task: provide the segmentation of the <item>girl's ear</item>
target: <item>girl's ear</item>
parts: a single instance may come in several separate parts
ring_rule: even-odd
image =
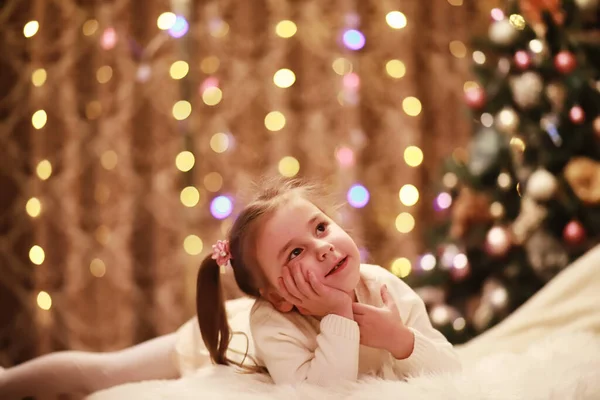
[[[275,289],[268,288],[270,289],[260,289],[259,291],[262,297],[268,301],[279,311],[285,313],[290,312],[294,308],[293,304],[284,299]]]

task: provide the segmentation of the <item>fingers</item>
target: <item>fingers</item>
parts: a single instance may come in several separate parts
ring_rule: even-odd
[[[380,290],[382,299],[385,306],[390,309],[395,308],[396,308],[396,306],[395,302],[389,292],[386,285],[382,285]]]
[[[289,293],[299,300],[301,301],[305,296],[299,291],[293,276],[292,276],[290,268],[285,265],[282,270],[282,276],[286,287]]]
[[[294,279],[295,284],[303,298],[311,298],[316,296],[315,292],[302,273],[302,269],[297,266],[292,268],[292,275]]]
[[[370,305],[358,303],[352,303],[352,305],[353,313],[357,315],[366,315],[375,311],[377,311],[377,307],[372,306]]]
[[[318,280],[312,271],[308,271],[309,281],[309,283],[312,288],[318,297],[319,296],[323,296],[326,292],[327,289],[323,283]]]
[[[278,279],[278,289],[282,297],[287,301],[293,304],[301,304],[302,300],[299,298],[295,296],[289,291],[288,287],[285,282],[284,278],[280,277]]]

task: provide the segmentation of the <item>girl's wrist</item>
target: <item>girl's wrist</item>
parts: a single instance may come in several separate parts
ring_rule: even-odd
[[[391,350],[389,350],[393,357],[399,360],[407,359],[412,353],[414,349],[415,340],[414,333],[409,329],[404,326],[402,326],[392,342]]]
[[[341,305],[330,312],[332,314],[338,315],[345,318],[352,320],[354,320],[353,315],[352,304],[351,300],[348,304]]]

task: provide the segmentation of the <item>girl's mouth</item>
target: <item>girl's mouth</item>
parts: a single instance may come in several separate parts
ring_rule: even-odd
[[[336,273],[337,272],[338,272],[345,268],[348,263],[348,257],[346,256],[337,263],[325,276],[326,277],[327,277]]]

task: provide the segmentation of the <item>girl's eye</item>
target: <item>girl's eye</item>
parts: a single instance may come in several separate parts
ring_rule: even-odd
[[[291,260],[298,256],[302,253],[302,249],[298,248],[296,248],[292,250],[289,257],[288,256],[288,260]]]
[[[322,222],[318,224],[316,228],[318,232],[325,232],[327,228],[327,224],[324,222]]]

